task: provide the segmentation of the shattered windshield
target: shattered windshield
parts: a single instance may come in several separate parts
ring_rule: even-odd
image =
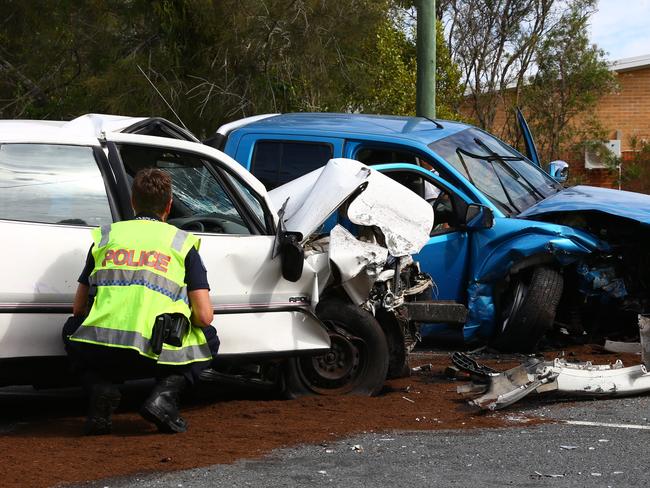
[[[557,183],[547,174],[509,146],[483,131],[474,128],[470,128],[429,144],[430,148],[447,161],[470,181],[500,209],[507,215],[514,215],[523,211],[537,202],[561,190],[562,186]]]
[[[120,154],[131,179],[141,169],[152,167],[162,169],[172,177],[173,200],[168,222],[178,226],[193,224],[188,230],[233,234],[250,234],[251,230],[240,212],[231,195],[224,187],[221,180],[211,172],[203,159],[191,154],[164,148],[134,145],[121,145]]]
[[[167,162],[160,164],[172,177],[173,183],[174,197],[182,202],[189,210],[192,215],[219,215],[243,222],[231,199],[205,166],[197,164],[191,166],[185,160],[183,164],[174,164]]]

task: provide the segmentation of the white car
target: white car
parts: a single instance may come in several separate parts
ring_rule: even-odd
[[[375,394],[380,390],[390,366],[394,371],[403,367],[408,325],[396,317],[405,297],[424,291],[430,283],[419,274],[410,257],[425,243],[433,220],[428,204],[396,183],[393,189],[395,210],[384,205],[373,213],[374,200],[386,192],[392,181],[358,163],[337,165],[335,161],[303,180],[298,187],[276,189],[272,200],[261,183],[230,157],[201,143],[190,133],[164,119],[126,117],[88,114],[68,122],[38,121],[0,121],[0,254],[4,260],[0,293],[0,384],[58,385],[70,382],[60,331],[70,311],[78,278],[91,242],[89,228],[133,217],[130,201],[130,183],[138,169],[154,166],[168,171],[174,182],[174,203],[168,222],[201,236],[200,253],[208,271],[217,330],[221,339],[222,366],[205,377],[220,380],[229,375],[266,385],[282,385],[288,394],[317,393],[346,393]],[[387,233],[386,247],[375,242],[361,242],[340,226],[330,237],[318,238],[313,232],[345,202],[351,222]],[[402,215],[424,215],[424,221],[400,223]],[[278,222],[277,208],[282,205],[285,218]],[[375,319],[382,314],[391,314],[392,321]]]

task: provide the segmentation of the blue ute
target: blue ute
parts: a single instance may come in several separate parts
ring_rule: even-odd
[[[416,258],[435,283],[434,298],[462,303],[468,307],[468,320],[459,332],[464,340],[488,342],[501,350],[532,351],[553,325],[572,333],[622,329],[625,324],[632,325],[637,313],[648,312],[650,279],[650,196],[587,186],[566,188],[531,160],[489,133],[464,123],[413,117],[320,113],[296,113],[253,117],[222,126],[208,143],[221,149],[251,171],[270,189],[322,166],[332,157],[355,158],[399,181],[432,204],[435,218],[429,242]],[[491,228],[469,225],[464,215],[471,204],[494,216]],[[423,334],[432,336],[446,329],[442,324],[429,324],[422,328]],[[527,153],[538,159],[532,138],[521,116],[528,143]]]

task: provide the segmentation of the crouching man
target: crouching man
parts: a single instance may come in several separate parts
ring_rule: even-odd
[[[73,315],[64,326],[63,337],[72,365],[80,374],[89,398],[89,409],[84,432],[90,435],[106,434],[112,431],[111,415],[120,402],[120,393],[115,384],[127,378],[156,377],[156,384],[140,410],[144,418],[156,424],[160,431],[171,433],[185,432],[188,426],[179,413],[179,396],[185,386],[194,382],[202,369],[209,366],[218,349],[219,343],[215,329],[211,325],[213,315],[206,270],[198,254],[199,238],[166,223],[172,204],[172,182],[169,174],[157,169],[146,169],[138,172],[132,184],[132,204],[136,214],[135,219],[93,229],[93,244],[89,252],[85,268],[80,277],[73,307]],[[88,312],[89,297],[93,301]]]

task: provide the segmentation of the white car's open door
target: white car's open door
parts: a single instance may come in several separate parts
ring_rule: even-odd
[[[158,166],[169,171],[174,181],[174,198],[192,215],[180,217],[172,212],[169,222],[182,226],[187,222],[187,228],[201,238],[200,254],[207,271],[211,288],[210,295],[216,314],[214,323],[221,341],[220,354],[224,356],[244,354],[259,355],[272,355],[276,353],[319,351],[329,349],[330,344],[328,335],[309,307],[317,278],[316,273],[307,264],[299,281],[293,283],[282,278],[280,258],[272,259],[274,236],[246,229],[245,220],[238,215],[243,204],[255,194],[261,202],[266,202],[266,189],[236,162],[221,152],[209,147],[173,139],[117,133],[107,135],[107,144],[115,144],[116,150],[111,157],[119,156],[128,175],[133,176],[139,165]],[[128,151],[134,147],[145,160],[134,160]]]

